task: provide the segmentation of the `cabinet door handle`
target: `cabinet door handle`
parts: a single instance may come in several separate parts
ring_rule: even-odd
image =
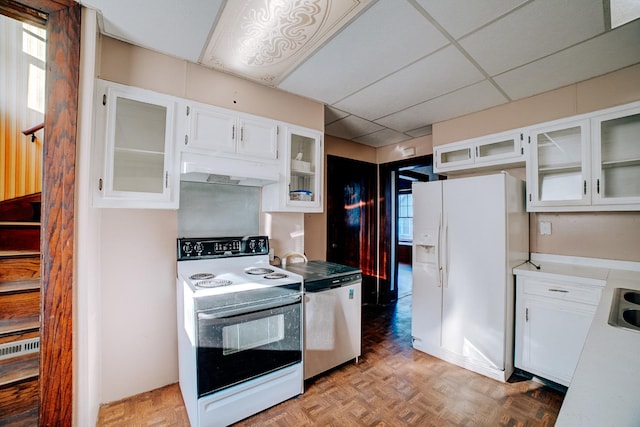
[[[525,321],[528,322],[529,320],[529,312],[528,308],[529,307],[525,308]]]
[[[240,129],[240,141],[243,142],[243,134],[244,129],[243,125]]]
[[[600,194],[600,180],[598,177],[597,182],[597,186],[596,184],[597,190],[597,194]]]
[[[165,174],[165,188],[168,188],[168,171],[166,171]]]
[[[564,289],[549,288],[548,291],[550,292],[565,293],[569,293],[569,291]]]
[[[232,140],[235,140],[235,125],[233,125],[232,128]]]
[[[103,187],[103,181],[101,177],[99,180],[98,187],[99,187],[99,191],[102,191]]]
[[[587,193],[587,182],[585,179],[583,182],[583,194],[586,195]]]

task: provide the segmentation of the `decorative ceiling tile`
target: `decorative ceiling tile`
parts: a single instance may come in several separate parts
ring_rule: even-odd
[[[227,2],[206,49],[201,62],[207,66],[252,79],[268,85],[274,86],[319,46],[345,25],[367,5],[370,0],[248,0]]]

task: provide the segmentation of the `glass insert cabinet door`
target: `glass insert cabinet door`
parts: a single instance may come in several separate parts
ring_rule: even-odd
[[[594,203],[637,203],[640,199],[640,108],[636,108],[635,111],[616,112],[594,120],[594,167],[596,171]]]
[[[563,204],[585,204],[589,202],[590,197],[588,160],[589,156],[588,135],[588,120],[578,121],[545,128],[533,129],[530,135],[531,141],[533,173],[532,186],[530,201],[532,205],[542,205],[562,203]]]
[[[114,129],[113,173],[113,191],[122,191],[152,193],[162,193],[164,189],[166,126],[167,108],[161,105],[157,105],[117,96]]]
[[[289,138],[290,168],[288,200],[291,202],[314,202],[318,196],[317,192],[316,159],[319,141],[315,137],[296,132],[291,132]]]
[[[100,179],[99,189],[104,198],[112,200],[143,200],[161,202],[171,201],[170,172],[172,172],[175,107],[175,100],[170,97],[141,89],[99,81],[99,112],[105,115],[104,122],[104,159],[103,174]]]

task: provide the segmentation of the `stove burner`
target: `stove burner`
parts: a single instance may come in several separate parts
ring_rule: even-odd
[[[263,275],[267,274],[274,273],[273,269],[259,267],[255,267],[253,268],[249,268],[244,271],[248,274],[255,275]]]
[[[211,288],[230,285],[232,284],[232,281],[224,279],[218,279],[210,278],[212,279],[207,279],[196,282],[196,286],[202,288]]]
[[[196,273],[198,274],[194,274],[189,277],[192,280],[205,280],[212,279],[215,277],[214,274],[210,273]]]
[[[288,275],[281,273],[271,272],[273,273],[266,274],[264,277],[264,278],[269,279],[280,279],[288,277]]]

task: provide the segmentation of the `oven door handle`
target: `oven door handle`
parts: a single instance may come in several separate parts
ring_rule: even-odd
[[[253,313],[270,309],[294,304],[301,303],[302,299],[302,294],[297,294],[294,296],[281,297],[268,300],[261,303],[251,304],[241,307],[211,311],[198,312],[197,316],[199,320],[224,319]]]

